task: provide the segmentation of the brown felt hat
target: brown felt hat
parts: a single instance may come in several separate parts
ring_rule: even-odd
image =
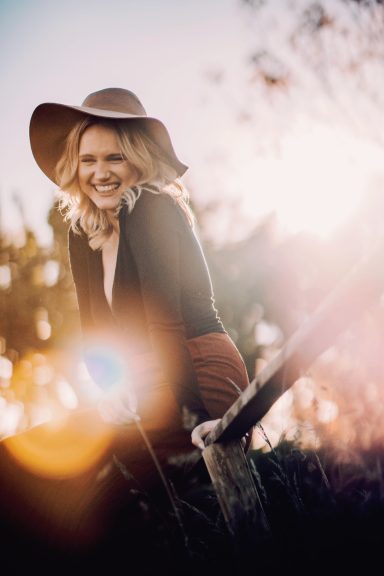
[[[167,129],[161,121],[152,117],[148,117],[145,110],[137,96],[131,91],[120,88],[106,88],[88,95],[80,106],[73,106],[56,103],[43,103],[36,107],[32,115],[30,123],[30,139],[32,151],[35,159],[42,171],[57,185],[54,172],[58,161],[64,151],[65,139],[76,122],[88,115],[101,118],[131,120],[141,119],[148,135],[153,141],[159,145],[169,163],[176,171],[179,177],[189,168],[177,158]]]

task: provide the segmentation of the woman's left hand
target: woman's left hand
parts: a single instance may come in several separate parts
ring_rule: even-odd
[[[220,420],[221,419],[212,420],[206,421],[200,424],[194,428],[191,434],[191,440],[194,445],[202,450],[205,448],[204,438],[213,430]]]

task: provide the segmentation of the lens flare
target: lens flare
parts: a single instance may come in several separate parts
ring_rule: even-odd
[[[103,424],[95,409],[75,413],[58,421],[46,423],[31,429],[25,432],[5,439],[2,443],[17,462],[35,475],[48,478],[67,478],[76,476],[95,466],[101,459],[110,444],[112,437],[112,429]]]
[[[122,356],[118,351],[109,346],[97,344],[94,344],[87,347],[84,355],[87,368],[91,376],[101,389],[107,390],[124,382],[127,376],[127,368]]]

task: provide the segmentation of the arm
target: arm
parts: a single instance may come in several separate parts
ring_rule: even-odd
[[[88,254],[89,248],[86,236],[76,234],[70,229],[68,235],[68,244],[71,270],[77,297],[81,327],[83,344],[83,357],[89,373],[93,380],[101,389],[105,387],[108,380],[108,367],[105,361],[101,358],[97,346],[96,331],[91,308],[90,275],[89,271]],[[96,349],[94,345],[96,342]]]
[[[172,386],[180,407],[185,406],[201,418],[207,417],[198,389],[194,367],[187,345],[181,306],[181,259],[187,256],[181,253],[181,238],[183,222],[171,198],[152,195],[141,200],[134,209],[135,218],[130,220],[128,229],[129,241],[138,271],[148,330],[153,347],[166,377]]]
[[[87,247],[87,241],[84,237],[77,235],[69,228],[68,237],[68,245],[71,271],[75,286],[83,335],[85,335],[87,331],[91,330],[93,326],[90,303],[89,277],[88,270]]]

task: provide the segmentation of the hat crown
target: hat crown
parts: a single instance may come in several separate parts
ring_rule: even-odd
[[[83,102],[82,106],[99,109],[135,115],[142,116],[147,116],[146,112],[138,97],[132,92],[128,90],[120,88],[107,88],[92,93],[87,96]]]

